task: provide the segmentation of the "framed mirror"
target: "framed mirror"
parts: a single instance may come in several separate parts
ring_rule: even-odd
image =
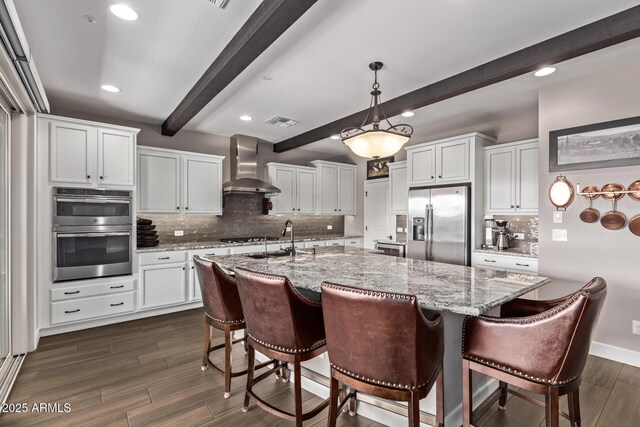
[[[555,206],[557,210],[565,210],[573,202],[575,195],[574,187],[572,183],[566,179],[566,177],[561,175],[557,177],[555,181],[551,185],[548,193],[551,203]]]

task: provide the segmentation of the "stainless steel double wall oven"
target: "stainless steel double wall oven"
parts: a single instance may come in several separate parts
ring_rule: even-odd
[[[57,282],[66,280],[85,279],[118,275],[132,274],[133,226],[132,196],[130,191],[54,187],[53,192],[52,226],[53,234],[53,281]]]

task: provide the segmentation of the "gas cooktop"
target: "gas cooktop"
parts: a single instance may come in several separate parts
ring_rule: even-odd
[[[220,239],[221,242],[228,243],[237,243],[258,242],[272,241],[276,241],[280,240],[276,237],[266,237],[262,236],[264,237],[242,237],[224,238]]]

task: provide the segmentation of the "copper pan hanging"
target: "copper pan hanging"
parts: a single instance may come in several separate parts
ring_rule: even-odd
[[[629,229],[634,235],[639,236],[640,236],[640,214],[637,214],[630,220],[628,225]]]
[[[630,198],[636,201],[640,201],[640,180],[637,180],[630,184],[627,191],[632,191],[628,194]]]
[[[626,223],[626,216],[621,212],[616,210],[616,197],[612,201],[612,210],[607,212],[600,218],[600,222],[603,227],[610,230],[616,230],[620,229],[624,227]]]
[[[589,200],[589,207],[585,209],[581,212],[579,216],[582,221],[586,223],[593,223],[597,222],[600,216],[600,212],[592,207],[592,201],[600,196],[597,194],[599,190],[596,186],[588,186],[583,189],[583,196]],[[589,194],[593,192],[595,194]]]
[[[603,198],[610,201],[619,199],[624,197],[624,193],[620,192],[625,191],[625,187],[623,185],[615,183],[610,183],[603,186],[601,190],[602,194]]]

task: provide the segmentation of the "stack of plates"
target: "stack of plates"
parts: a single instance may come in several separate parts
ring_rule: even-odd
[[[159,244],[156,228],[152,220],[138,217],[137,220],[137,247],[153,247]]]

